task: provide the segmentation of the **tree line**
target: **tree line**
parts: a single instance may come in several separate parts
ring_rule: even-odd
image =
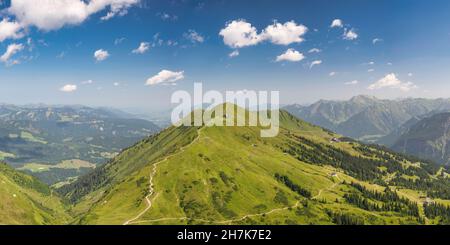
[[[295,192],[300,195],[307,198],[311,198],[312,195],[310,191],[296,184],[291,180],[290,180],[288,176],[279,174],[280,173],[275,173],[275,179],[280,182],[282,183],[294,192]]]
[[[408,199],[399,196],[396,192],[392,190],[388,187],[385,188],[384,192],[374,191],[376,190],[370,190],[363,186],[357,183],[352,183],[349,185],[353,187],[359,192],[348,193],[344,195],[346,201],[358,207],[368,211],[387,212],[396,212],[410,216],[420,217],[419,211],[417,203],[413,202]]]

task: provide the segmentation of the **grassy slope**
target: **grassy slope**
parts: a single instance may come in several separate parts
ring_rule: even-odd
[[[364,217],[366,224],[387,224],[416,223],[412,218],[389,212],[368,212],[346,203],[342,196],[352,188],[342,183],[343,179],[348,182],[357,180],[330,166],[321,166],[304,163],[282,152],[278,146],[294,140],[293,135],[301,136],[326,145],[331,145],[330,141],[335,135],[296,119],[283,111],[280,116],[282,128],[278,137],[272,138],[259,138],[260,127],[204,127],[196,133],[190,128],[170,128],[155,138],[155,142],[163,141],[170,136],[172,147],[144,141],[119,156],[117,161],[110,164],[110,168],[115,169],[114,184],[109,184],[86,196],[73,210],[81,214],[77,222],[85,224],[121,224],[137,215],[147,207],[146,197],[149,191],[148,184],[154,165],[157,161],[156,173],[153,178],[154,192],[151,197],[152,207],[133,223],[142,224],[228,223],[291,224],[329,224],[333,223],[324,210],[333,210]],[[295,182],[311,191],[314,198],[308,200],[297,195],[274,178],[275,173],[286,175]],[[334,147],[342,149],[353,155],[359,155],[349,143],[333,143]],[[370,189],[384,190],[381,186],[362,183]],[[400,194],[408,192],[408,195],[419,196],[414,190],[401,190]],[[119,165],[130,174],[119,176]],[[190,143],[188,147],[175,151],[174,145],[177,149]],[[332,172],[338,172],[338,177],[332,177]],[[154,155],[162,150],[165,154]],[[183,137],[188,132],[188,137]]]
[[[71,218],[65,213],[64,206],[59,198],[44,184],[40,182],[35,178],[19,172],[0,162],[0,224],[63,224],[68,222]]]
[[[146,167],[168,155],[173,154],[178,148],[188,144],[197,136],[197,129],[193,127],[184,127],[180,128],[170,128],[158,134],[140,142],[125,150],[119,155],[115,157],[113,162],[102,168],[97,169],[97,171],[105,170],[101,174],[103,180],[99,182],[95,191],[87,191],[82,193],[83,201],[71,210],[76,214],[84,213],[95,208],[95,206],[105,201],[100,200],[104,194],[111,192],[111,187],[124,182],[128,178],[135,175],[138,171],[142,171]],[[122,216],[128,215],[128,212],[133,212],[137,207],[132,207],[128,210],[129,200],[125,200],[130,196],[139,195],[140,189],[130,188],[124,195],[120,205],[116,206],[120,210],[124,210]],[[92,178],[98,180],[99,176],[88,176],[81,177],[79,181],[85,181],[89,182]],[[71,199],[77,194],[72,191],[65,195]],[[148,189],[148,183],[142,183],[143,189]],[[76,192],[81,188],[75,187]],[[122,204],[126,206],[124,208]]]

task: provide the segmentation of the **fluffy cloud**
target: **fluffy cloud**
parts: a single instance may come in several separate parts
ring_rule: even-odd
[[[14,64],[18,62],[16,61],[10,62],[10,58],[15,54],[20,51],[24,49],[24,45],[22,44],[18,44],[15,43],[8,45],[6,52],[1,56],[0,57],[0,61],[7,64]]]
[[[310,69],[317,65],[319,65],[323,62],[320,60],[316,60],[312,62],[311,61],[310,68]]]
[[[260,33],[258,33],[257,29],[249,23],[244,20],[235,20],[226,24],[226,27],[221,30],[219,34],[222,36],[225,44],[233,48],[240,48],[255,45],[266,40],[278,45],[288,45],[294,43],[301,43],[304,39],[302,38],[308,29],[305,25],[297,25],[294,21],[290,21],[283,24],[276,22],[268,26]]]
[[[98,6],[98,10],[96,12],[108,7],[109,6],[110,6],[110,10],[109,11],[105,16],[101,17],[101,20],[108,20],[118,15],[119,16],[123,16],[127,14],[128,13],[128,9],[139,2],[141,0],[92,0],[92,2],[97,2]]]
[[[106,60],[109,56],[109,55],[108,51],[101,49],[100,49],[96,51],[95,50],[94,57],[97,61],[101,61]]]
[[[403,82],[398,79],[394,73],[390,73],[376,82],[372,84],[367,89],[374,90],[385,88],[389,88],[398,89],[402,91],[407,92],[413,89],[417,88],[417,86],[411,82]]]
[[[347,85],[356,85],[360,82],[358,80],[354,80],[352,81],[350,81],[343,84]]]
[[[353,40],[358,38],[358,34],[352,29],[348,30],[347,29],[344,33],[343,38],[346,40]]]
[[[331,77],[336,75],[337,73],[333,71],[329,73],[330,78]]]
[[[334,27],[341,28],[343,27],[343,23],[341,19],[336,19],[334,20],[333,20],[330,26],[332,28],[336,28]]]
[[[69,93],[72,92],[73,92],[77,90],[77,85],[69,84],[67,84],[60,88],[60,91]]]
[[[220,31],[219,35],[221,35],[225,44],[233,48],[240,48],[255,45],[262,41],[261,36],[257,33],[257,29],[249,23],[244,20],[234,20],[226,25],[226,27]]]
[[[146,85],[153,85],[167,83],[174,83],[177,81],[184,79],[184,71],[175,72],[168,70],[162,70],[156,75],[150,78],[146,81]]]
[[[204,41],[204,37],[198,33],[194,30],[189,30],[188,32],[183,34],[184,38],[188,39],[190,41],[195,44],[196,43],[203,43]]]
[[[22,26],[17,22],[11,22],[7,19],[3,19],[0,23],[0,42],[2,42],[7,39],[11,39],[9,38],[16,39],[21,38],[25,35],[24,34],[22,30]]]
[[[288,45],[294,43],[299,43],[305,40],[301,37],[307,32],[308,28],[306,26],[297,24],[293,21],[290,21],[283,24],[277,23],[272,24],[265,28],[265,29],[261,35],[263,40],[268,40],[275,44],[282,45]]]
[[[150,47],[150,43],[146,42],[141,42],[138,48],[137,48],[132,51],[132,53],[139,54],[143,54],[148,51]]]
[[[303,54],[291,48],[292,49],[289,49],[284,53],[278,56],[277,55],[276,61],[278,62],[282,61],[286,61],[297,62],[302,60],[306,57]]]
[[[55,30],[67,25],[77,25],[82,23],[91,15],[107,9],[109,9],[106,15],[101,20],[107,20],[117,15],[125,15],[128,9],[134,5],[138,4],[140,0],[92,0],[88,1],[78,0],[35,0],[31,1],[27,0],[11,0],[11,4],[7,11],[9,14],[14,15],[17,21],[24,26],[35,26],[40,29],[46,31]]]
[[[240,52],[239,54],[239,50],[235,50],[231,52],[231,54],[230,52],[228,56],[231,58],[239,56]]]

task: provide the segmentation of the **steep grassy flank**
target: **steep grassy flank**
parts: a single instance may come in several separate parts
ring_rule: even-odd
[[[63,187],[60,191],[72,199],[76,204],[72,210],[79,214],[75,223],[90,224],[297,224],[416,224],[435,221],[425,219],[421,206],[423,202],[419,186],[410,185],[409,179],[402,176],[412,176],[420,181],[431,181],[442,194],[448,189],[436,181],[445,181],[435,176],[437,170],[427,163],[416,163],[413,159],[373,146],[366,146],[352,141],[340,143],[338,135],[300,120],[283,111],[280,114],[281,127],[279,136],[272,138],[260,138],[260,127],[172,127],[126,150],[110,163],[91,174],[70,185]],[[396,196],[381,194],[395,189],[398,196],[407,198],[408,202]],[[358,183],[368,189],[364,191],[357,189],[353,183]]]
[[[64,206],[59,198],[47,186],[35,178],[19,172],[15,170],[3,163],[0,163],[0,224],[63,224],[68,222],[71,218],[65,213]]]
[[[70,184],[59,189],[59,192],[62,193],[73,202],[79,202],[82,198],[84,203],[76,206],[73,211],[77,213],[84,212],[90,208],[91,204],[98,202],[98,200],[104,193],[108,193],[112,187],[124,181],[137,171],[162,158],[173,153],[182,146],[190,143],[197,135],[197,128],[191,127],[182,127],[178,128],[172,127],[144,140],[139,142],[133,146],[126,149],[109,163],[102,167],[98,168],[90,174],[80,177],[77,182]],[[143,183],[142,186],[147,185]]]

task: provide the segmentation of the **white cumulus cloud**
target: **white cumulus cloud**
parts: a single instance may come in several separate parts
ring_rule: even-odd
[[[107,20],[117,15],[121,16],[126,14],[129,8],[139,3],[141,0],[57,0],[11,0],[11,4],[7,11],[8,14],[15,16],[15,19],[21,24],[25,26],[35,26],[39,29],[46,31],[55,30],[67,25],[77,25],[82,23],[91,15],[104,10],[108,10],[107,14],[100,19]]]
[[[139,54],[143,54],[149,50],[150,48],[150,43],[146,42],[141,42],[138,48],[134,49],[132,52],[132,53]]]
[[[71,84],[67,84],[60,88],[60,91],[70,93],[68,92],[73,92],[77,90],[77,85]]]
[[[291,48],[292,49],[289,49],[284,53],[278,56],[277,55],[276,61],[278,62],[282,61],[286,61],[297,62],[302,60],[306,57],[303,54]]]
[[[103,61],[107,59],[110,55],[107,50],[100,49],[96,51],[95,50],[94,57],[97,61]]]
[[[240,48],[255,45],[264,41],[269,41],[274,44],[281,45],[288,45],[294,43],[299,43],[303,41],[303,37],[308,30],[306,26],[290,21],[283,24],[276,22],[271,25],[268,25],[260,34],[258,31],[251,23],[241,19],[242,20],[235,20],[228,23],[226,25],[219,33],[223,38],[225,44],[233,48]]]
[[[23,30],[22,32],[22,27],[19,23],[14,21],[12,22],[5,18],[0,22],[0,42],[2,42],[7,39],[18,39],[23,37],[24,35]]]
[[[166,84],[169,83],[169,84],[174,83],[177,81],[184,79],[184,71],[174,72],[175,71],[166,70],[162,70],[156,75],[152,77],[151,77],[146,81],[146,85]]]
[[[414,83],[410,82],[403,82],[397,78],[397,77],[394,73],[390,73],[376,82],[372,84],[367,88],[370,90],[376,90],[384,88],[387,88],[398,89],[402,91],[407,92],[413,89],[418,88]]]
[[[358,38],[358,34],[352,29],[348,30],[347,29],[344,33],[343,38],[346,40],[353,40]]]
[[[256,45],[262,40],[261,36],[257,33],[257,29],[250,24],[244,20],[235,20],[228,23],[225,28],[220,31],[219,35],[221,35],[225,44],[233,48],[240,48],[248,46]]]
[[[333,28],[337,27],[339,28],[343,27],[343,21],[340,19],[334,19],[331,24],[330,27]]]
[[[275,23],[266,27],[262,34],[262,39],[266,39],[275,44],[282,45],[288,45],[294,43],[301,43],[304,39],[302,38],[308,30],[307,26],[299,25],[293,21],[290,21],[283,24],[275,22]]]

